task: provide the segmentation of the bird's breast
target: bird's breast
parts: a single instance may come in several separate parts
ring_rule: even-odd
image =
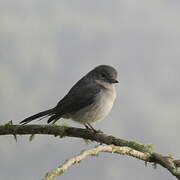
[[[82,109],[75,113],[71,114],[71,119],[80,123],[92,123],[98,120],[100,120],[104,118],[104,117],[108,115],[108,114],[111,110],[115,100],[116,96],[116,91],[114,85],[111,86],[113,87],[107,88],[102,88],[100,92],[96,97],[94,103]]]
[[[97,95],[97,103],[98,101],[97,106],[99,107],[97,107],[99,111],[99,119],[103,119],[111,110],[115,100],[116,96],[116,91],[114,85],[113,87],[113,84],[111,88],[103,89],[102,90],[99,95],[98,97]]]

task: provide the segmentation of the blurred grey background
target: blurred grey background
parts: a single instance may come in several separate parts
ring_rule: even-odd
[[[95,66],[102,64],[108,64],[113,66],[118,70],[120,82],[117,86],[118,96],[114,108],[107,118],[93,126],[110,134],[126,139],[138,141],[145,144],[154,144],[154,151],[166,154],[172,154],[175,158],[180,158],[180,143],[179,139],[180,115],[180,81],[180,1],[174,0],[153,0],[149,1],[139,0],[94,0],[88,1],[78,0],[74,1],[60,0],[34,0],[28,1],[18,0],[14,1],[6,0],[0,0],[0,107],[0,122],[11,120],[15,123],[19,123],[23,118],[53,106],[64,96],[74,83]],[[15,142],[12,136],[6,136],[0,137],[0,179],[7,180],[40,180],[46,172],[58,166],[68,158],[77,154],[83,149],[93,147],[96,143],[91,144],[87,146],[81,139],[69,138],[62,139],[38,135],[33,142],[28,142],[28,136],[17,137],[19,142]],[[155,171],[151,165],[147,166],[141,161],[128,157],[105,153],[95,158],[91,157],[72,167],[60,178],[66,180],[86,179],[88,180],[95,179],[111,180],[124,179],[130,180],[135,178],[139,180],[168,180],[175,179],[164,169],[158,166]],[[83,127],[68,120],[59,121],[74,126]],[[34,123],[46,123],[45,120]]]

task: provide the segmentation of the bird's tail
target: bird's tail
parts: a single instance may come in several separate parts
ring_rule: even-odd
[[[26,118],[22,121],[21,120],[20,124],[24,125],[38,118],[43,117],[49,116],[53,114],[55,110],[53,107],[52,109],[51,109],[44,111],[40,112],[36,114]]]

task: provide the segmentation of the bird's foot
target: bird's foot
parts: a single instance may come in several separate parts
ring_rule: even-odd
[[[83,125],[87,128],[86,129],[92,130],[94,133],[104,133],[100,130],[98,130],[94,129],[92,125],[88,123]]]

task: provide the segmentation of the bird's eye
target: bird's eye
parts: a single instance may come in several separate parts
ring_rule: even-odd
[[[103,73],[100,75],[104,78],[107,76],[105,75],[107,74]]]

